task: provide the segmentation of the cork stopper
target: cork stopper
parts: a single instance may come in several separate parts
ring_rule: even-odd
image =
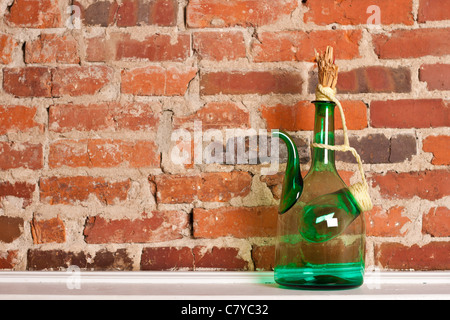
[[[318,68],[318,72],[319,84],[324,88],[331,88],[335,91],[338,79],[338,72],[339,68],[335,63],[334,51],[332,47],[327,46],[325,53],[320,53],[315,50],[316,58],[315,58]]]

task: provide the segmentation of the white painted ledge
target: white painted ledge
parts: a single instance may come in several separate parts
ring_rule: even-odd
[[[345,290],[331,291],[325,291],[295,290],[282,288],[273,281],[273,272],[83,272],[79,273],[57,272],[0,272],[0,299],[137,299],[160,300],[274,300],[331,299],[356,299],[360,300],[371,299],[441,299],[450,300],[450,272],[375,272],[366,274],[364,285],[358,288]]]

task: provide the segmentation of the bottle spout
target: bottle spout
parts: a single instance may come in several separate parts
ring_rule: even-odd
[[[300,197],[302,193],[303,189],[303,180],[301,175],[299,154],[296,146],[292,138],[286,133],[282,131],[272,133],[274,137],[278,137],[284,141],[287,147],[288,153],[288,157],[285,175],[283,183],[282,192],[279,208],[279,213],[283,214],[289,210],[297,201]]]

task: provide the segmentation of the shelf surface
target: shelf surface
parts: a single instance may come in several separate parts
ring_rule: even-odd
[[[133,272],[20,272],[0,272],[0,299],[88,299],[93,300],[116,299],[179,300],[255,300],[356,299],[360,300],[369,299],[415,299],[450,300],[450,272],[378,272],[366,273],[364,284],[360,287],[352,289],[331,291],[319,290],[300,290],[281,287],[273,281],[273,272]]]

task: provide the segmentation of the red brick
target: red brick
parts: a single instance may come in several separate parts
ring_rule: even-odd
[[[97,167],[101,168],[122,167],[138,168],[145,167],[159,167],[160,163],[160,156],[156,144],[152,141],[131,141],[94,139],[89,140],[62,140],[55,142],[50,145],[49,160],[49,167],[54,168],[63,166],[76,167]]]
[[[406,229],[412,222],[408,217],[404,216],[405,208],[396,206],[392,207],[387,210],[384,210],[380,207],[376,206],[370,211],[365,213],[366,229],[366,236],[389,237],[404,236],[408,230]]]
[[[126,249],[118,249],[115,251],[109,251],[105,248],[93,253],[86,253],[82,251],[78,252],[71,251],[55,250],[29,249],[27,253],[27,270],[32,271],[40,270],[55,271],[65,270],[71,266],[78,266],[81,270],[100,271],[119,271],[124,270],[131,271],[133,268],[133,261]]]
[[[438,99],[426,99],[414,100],[407,99],[403,100],[373,101],[370,106],[371,123],[374,128],[420,128],[441,127],[450,126],[450,110],[448,102]]]
[[[424,23],[428,21],[450,20],[450,2],[446,0],[420,0],[418,15],[418,23]]]
[[[118,5],[116,1],[97,1],[87,6],[84,6],[77,1],[73,1],[73,5],[79,6],[81,13],[82,25],[93,26],[98,26],[105,27],[112,26],[117,18]]]
[[[315,106],[309,101],[301,101],[294,105],[288,105],[280,104],[273,106],[262,106],[260,109],[262,117],[267,122],[267,129],[277,129],[289,131],[308,130],[314,130],[314,126]],[[346,123],[349,130],[359,130],[367,127],[367,106],[361,101],[341,101],[346,117]],[[341,121],[338,109],[336,107],[335,112],[335,129],[342,129],[342,121]]]
[[[425,234],[429,234],[434,237],[450,237],[450,212],[449,208],[445,207],[436,207],[431,209],[428,213],[423,216],[422,227],[422,232]]]
[[[22,200],[22,208],[28,207],[32,202],[33,193],[36,187],[34,184],[23,182],[17,182],[13,183],[5,181],[0,182],[0,208],[2,206],[1,201],[7,197],[14,197]]]
[[[52,95],[56,97],[67,95],[72,96],[92,95],[97,93],[104,87],[111,82],[113,74],[113,70],[106,66],[76,66],[72,67],[63,67],[55,69],[53,76],[53,80]]]
[[[52,83],[52,74],[51,69],[44,67],[28,67],[26,68],[7,68],[3,69],[3,87],[4,91],[18,97],[51,97]]]
[[[61,36],[53,34],[42,34],[38,39],[30,42],[26,42],[25,51],[25,63],[57,63],[78,64],[80,60],[78,53],[78,45],[76,40],[70,35]]]
[[[16,106],[0,106],[0,134],[5,134],[11,132],[26,132],[34,128],[38,128],[40,132],[43,131],[43,124],[37,123],[35,120],[37,109],[36,107]]]
[[[273,246],[253,246],[251,254],[252,254],[252,259],[254,263],[255,269],[257,271],[271,271],[274,269],[275,259],[275,246],[271,245]]]
[[[174,117],[173,120],[173,127],[176,129],[183,126],[192,128],[194,121],[201,121],[203,130],[213,129],[236,128],[246,128],[250,127],[250,120],[248,111],[245,111],[240,108],[233,102],[210,102],[193,114],[188,116]]]
[[[450,171],[444,170],[436,170],[432,171],[426,171],[412,172],[398,173],[390,171],[383,175],[379,174],[373,174],[371,178],[373,187],[379,187],[381,195],[385,198],[390,199],[410,199],[416,196],[422,199],[426,199],[431,201],[439,199],[444,197],[450,195]]]
[[[417,271],[448,270],[450,267],[450,242],[432,242],[422,246],[417,245],[407,246],[397,243],[383,243],[375,246],[375,254],[376,262],[386,269],[401,270],[408,270],[412,269]]]
[[[236,0],[225,1],[219,0],[191,0],[188,4],[186,13],[188,26],[194,28],[217,27],[240,26],[260,26],[272,24],[289,15],[298,7],[297,1],[293,0],[248,0],[244,1]]]
[[[375,4],[380,8],[381,25],[400,24],[413,25],[414,19],[412,12],[412,0],[398,0],[394,2],[390,0],[379,0],[375,2],[371,0],[309,0],[303,1],[308,9],[304,16],[304,21],[313,23],[319,25],[326,25],[335,23],[345,25],[352,25],[367,24],[369,18],[374,12],[367,13],[368,7]]]
[[[116,53],[115,52],[114,46],[111,45],[111,41],[109,41],[103,36],[96,36],[98,37],[86,38],[85,41],[85,53],[86,53],[85,57],[86,61],[93,62],[105,62],[111,59],[112,53]]]
[[[24,227],[24,222],[23,218],[17,217],[0,216],[0,243],[11,243],[22,235]]]
[[[370,66],[339,73],[339,80],[337,88],[340,93],[389,93],[393,92],[398,93],[406,93],[411,91],[411,74],[409,69],[404,67],[396,68],[377,66]]]
[[[233,172],[205,173],[194,176],[170,175],[159,175],[154,177],[157,190],[157,201],[160,203],[191,203],[196,200],[207,202],[226,202],[235,197],[244,197],[250,193],[252,177],[247,172],[235,171]]]
[[[63,26],[62,18],[59,0],[15,0],[5,16],[5,20],[10,26],[30,28],[57,28]]]
[[[43,146],[40,144],[23,143],[5,142],[0,142],[0,168],[4,170],[19,168],[25,168],[35,170],[39,169],[43,167]]]
[[[229,94],[235,95],[246,94],[269,94],[273,93],[278,94],[298,94],[302,93],[302,86],[303,80],[300,74],[296,72],[276,70],[277,71],[253,71],[243,72],[239,71],[227,72],[212,72],[202,74],[200,78],[200,87],[202,95]]]
[[[125,0],[120,5],[117,12],[117,26],[122,27],[133,26],[147,24],[163,26],[174,26],[176,25],[178,9],[178,4],[176,0],[156,0],[149,2],[142,0]]]
[[[64,243],[66,240],[66,234],[64,222],[63,222],[58,215],[57,217],[51,219],[45,220],[39,220],[35,218],[31,221],[31,231],[33,239],[34,244],[53,243]]]
[[[450,142],[450,136],[440,135],[442,136],[428,136],[423,142],[423,149],[425,152],[429,152],[433,153],[433,158],[431,163],[435,165],[450,165],[450,148],[449,150]]]
[[[189,83],[197,75],[197,69],[192,67],[179,68],[173,67],[165,68],[157,66],[149,66],[151,67],[146,67],[122,71],[122,84],[121,89],[122,93],[144,96],[178,96],[183,95],[186,93]]]
[[[446,29],[442,28],[423,28],[425,29],[404,30],[404,29],[392,31],[389,36],[381,34],[373,36],[373,40],[376,54],[382,59],[414,58],[431,55],[432,56],[441,56],[450,54],[450,44],[447,40],[450,34],[450,28]]]
[[[194,237],[199,238],[215,238],[231,236],[237,238],[262,237],[271,237],[276,235],[276,230],[278,211],[278,207],[223,207],[216,209],[208,209],[194,208],[194,218],[193,223],[194,233]]]
[[[111,40],[115,45],[115,60],[137,60],[160,61],[183,61],[190,56],[190,35],[186,34],[178,34],[175,39],[166,34],[156,34],[151,36],[147,36],[143,41],[132,39],[129,34],[113,34]]]
[[[143,218],[130,220],[131,219],[110,220],[100,217],[89,217],[86,223],[84,231],[85,241],[89,244],[112,243],[150,243],[174,240],[183,238],[183,234],[187,229],[189,225],[189,217],[187,213],[180,211],[153,211],[148,219],[145,213]]]
[[[85,176],[77,176],[75,177],[59,177],[41,178],[39,182],[40,192],[40,198],[42,203],[47,203],[52,205],[61,204],[76,204],[79,202],[87,201],[91,195],[96,198],[102,203],[108,205],[114,204],[118,202],[122,202],[126,200],[131,186],[130,180],[114,182],[107,181],[102,178],[97,178]]]
[[[148,248],[144,248],[142,252],[140,265],[142,270],[150,271],[149,270],[157,271],[170,270],[170,271],[177,270],[193,270],[194,266],[194,256],[191,248],[185,247],[152,247]]]
[[[4,34],[0,34],[0,64],[8,64],[12,62],[14,49],[18,46],[18,43],[14,39],[12,36]]]
[[[264,32],[258,34],[258,41],[252,42],[252,52],[255,62],[262,62],[291,61],[313,61],[315,57],[315,53],[314,49],[323,50],[329,45],[334,47],[337,59],[354,59],[360,57],[359,50],[359,43],[362,35],[360,30],[339,30],[333,31],[328,30],[324,31],[314,31],[310,32],[298,31]]]
[[[196,246],[198,247],[194,247],[193,252],[195,259],[195,269],[215,269],[233,271],[244,270],[248,270],[249,268],[248,262],[246,261],[240,256],[238,248],[224,247],[223,248],[215,246],[211,248]]]
[[[18,255],[18,250],[8,250],[6,251],[0,251],[0,270],[4,270],[9,269],[9,270],[13,269],[18,262],[19,262]]]
[[[450,90],[450,64],[434,64],[432,65],[422,65],[419,71],[419,77],[420,81],[426,82],[428,90]]]
[[[244,37],[242,32],[238,31],[217,32],[196,32],[193,36],[193,48],[198,54],[201,59],[206,60],[219,61],[226,60],[230,61],[246,57],[246,47]]]
[[[65,105],[54,105],[49,108],[49,130],[56,132],[69,132],[74,130],[81,131],[100,131],[104,130],[113,131],[127,130],[138,131],[142,130],[149,131],[156,131],[158,127],[159,121],[160,104],[155,102],[147,103],[140,103],[120,104],[113,102],[109,103],[104,103],[84,105],[75,105],[71,104]]]

